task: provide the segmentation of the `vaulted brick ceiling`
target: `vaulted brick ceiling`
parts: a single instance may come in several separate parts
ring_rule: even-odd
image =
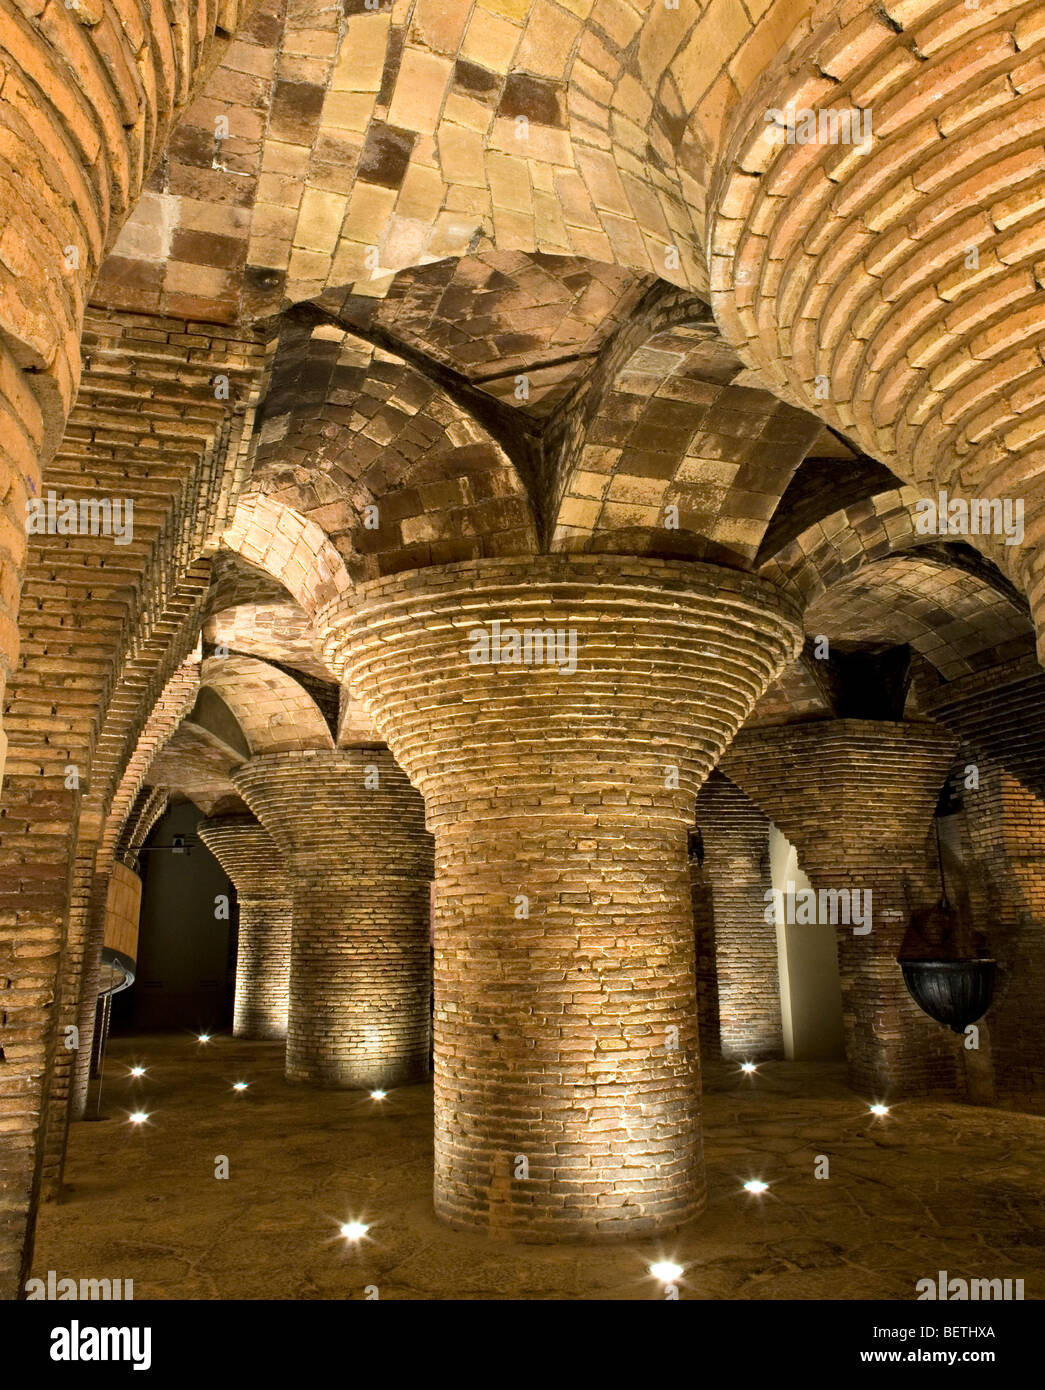
[[[339,319],[371,338],[405,344],[461,374],[471,384],[529,414],[546,418],[590,368],[600,348],[627,319],[652,281],[617,267],[579,258],[489,249],[474,255],[398,273],[382,299],[356,294],[347,295],[337,312]],[[525,376],[524,387],[515,378]]]
[[[730,116],[718,163],[717,193],[710,231],[713,298],[722,329],[776,389],[816,410],[907,480],[967,496],[1020,495],[1026,502],[1026,544],[1007,547],[1000,538],[978,537],[975,543],[1026,589],[1037,612],[1045,590],[1045,489],[1040,485],[1045,370],[1042,366],[1041,93],[1045,19],[1040,4],[904,4],[863,7],[822,7],[792,29],[786,66],[765,70]],[[866,108],[873,113],[874,138],[867,152],[836,143],[774,142],[764,112],[790,103],[799,108]]]
[[[381,328],[474,378],[520,365],[520,339],[570,326],[568,355],[592,351],[600,330],[582,332],[584,295],[626,301],[654,276],[711,296],[721,328],[768,385],[838,426],[905,480],[992,495],[1035,469],[1037,279],[1037,74],[1041,7],[909,0],[875,7],[776,0],[753,20],[738,0],[711,0],[676,10],[601,2],[586,19],[554,3],[472,6],[461,1],[376,11],[351,3],[341,33],[334,12],[258,15],[239,36],[207,93],[190,112],[119,245],[121,275],[148,264],[165,277],[158,308],[193,280],[201,302],[212,293],[210,315],[272,312],[310,300],[362,327]],[[867,156],[849,146],[774,144],[764,113],[789,105],[873,108],[875,143]],[[532,355],[532,411],[548,413],[577,364],[540,369],[548,344]],[[1038,600],[1036,546],[1009,551],[975,540]],[[518,306],[520,324],[507,334],[485,307],[491,286]],[[594,285],[569,301],[593,262],[601,265]],[[479,383],[504,399],[509,377]],[[1044,501],[1030,496],[1032,540]],[[215,116],[228,118],[229,135],[215,139]],[[217,232],[216,205],[230,210]]]
[[[193,802],[208,815],[243,811],[243,803],[229,779],[229,773],[238,761],[232,750],[191,720],[185,720],[151,763],[146,784]]]
[[[189,799],[210,815],[237,809],[238,797],[229,776],[233,769],[254,755],[309,749],[333,749],[337,728],[332,729],[312,693],[284,668],[242,653],[231,652],[223,657],[211,656],[195,667],[195,702],[182,701],[175,718],[164,725],[162,740],[144,738],[142,748],[146,767],[140,783]],[[324,678],[337,708],[336,692],[325,669]]]
[[[245,604],[221,610],[210,617],[203,626],[203,636],[206,644],[280,663],[311,675],[317,679],[331,681],[334,677],[316,654],[316,634],[298,604],[289,601],[284,603]]]
[[[46,426],[55,445],[81,363],[47,328],[47,316],[78,331],[90,278],[108,248],[87,320],[84,387],[44,486],[135,497],[136,540],[81,593],[91,546],[37,547],[30,560],[21,627],[28,663],[8,708],[8,730],[30,744],[36,673],[69,639],[56,603],[73,593],[96,612],[106,637],[82,658],[95,705],[73,712],[70,737],[48,757],[95,762],[90,822],[98,830],[140,733],[206,618],[206,639],[326,680],[309,623],[332,595],[371,575],[475,555],[575,548],[673,554],[760,570],[871,642],[887,610],[891,633],[931,646],[950,675],[1026,645],[1019,607],[993,579],[974,593],[969,569],[892,563],[894,552],[913,548],[910,493],[887,481],[987,496],[1018,490],[1028,501],[1027,542],[1015,548],[969,537],[1039,607],[1045,492],[1037,487],[1040,384],[1040,66],[1045,39],[1041,5],[902,0],[880,6],[776,0],[755,17],[737,0],[634,7],[602,0],[584,17],[551,0],[432,0],[375,11],[349,0],[339,9],[209,6],[184,24],[180,51],[123,15],[118,59],[90,7],[47,21],[85,56],[77,81],[49,85],[24,12],[4,39],[57,131],[95,102],[97,144],[78,126],[74,144],[103,151],[90,180],[103,213],[87,215],[86,186],[53,179],[80,223],[62,235],[84,251],[68,303],[30,297],[28,262],[6,324],[20,324],[15,356],[36,403],[4,387],[29,455]],[[775,142],[765,112],[793,105],[872,108],[873,149]],[[254,471],[225,539],[244,558],[239,573],[201,568],[248,477]],[[10,128],[29,142],[30,87]],[[265,396],[263,432],[248,443],[252,402]],[[138,125],[117,127],[145,91]]]
[[[1045,250],[1042,154],[1045,9],[1040,0],[681,0],[400,0],[389,6],[166,0],[13,0],[0,14],[0,499],[0,663],[9,751],[0,820],[0,855],[15,921],[30,917],[38,972],[18,986],[34,1087],[60,1024],[73,1021],[93,879],[114,848],[139,842],[169,793],[214,811],[243,809],[228,772],[258,749],[312,749],[374,738],[364,712],[336,694],[321,617],[362,579],[459,560],[586,550],[713,561],[778,584],[837,648],[914,650],[910,712],[938,710],[1042,787],[1035,718],[1043,675],[1028,659],[1033,623],[1045,633]],[[1024,543],[971,534],[962,546],[927,541],[913,525],[916,500],[941,488],[956,496],[1025,500]],[[52,490],[83,501],[132,500],[135,534],[117,548],[95,536],[25,535],[25,503]],[[780,114],[791,108],[870,113],[871,146],[779,140]],[[830,711],[809,663],[789,669],[753,712],[753,721],[812,718]],[[57,1059],[52,1104],[68,1092]],[[204,690],[184,717],[203,666]]]
[[[976,576],[934,558],[924,558],[917,552],[872,563],[832,588],[805,611],[806,629],[842,642],[871,645],[908,644],[935,666],[943,680],[952,680],[1001,662],[1017,659],[1033,651],[1033,632],[1026,609]]]

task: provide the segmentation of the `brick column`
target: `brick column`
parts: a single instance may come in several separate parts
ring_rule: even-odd
[[[423,802],[385,747],[259,755],[233,772],[232,781],[284,854],[293,882],[293,935],[290,970],[286,1066],[287,1079],[320,1085],[367,1088],[411,1083],[427,1076],[430,1032],[429,886],[432,875],[431,836],[425,831]]]
[[[939,882],[927,882],[925,846],[939,794],[957,746],[955,737],[937,725],[865,720],[828,720],[743,731],[723,761],[723,769],[767,814],[794,845],[814,889],[872,892],[872,930],[854,935],[853,925],[838,924],[838,948],[850,1084],[875,1098],[956,1086],[955,1049],[949,1033],[920,1010],[907,992],[897,960],[912,907],[926,906],[939,897]]]
[[[257,1039],[282,1039],[287,1036],[288,1000],[293,912],[292,883],[282,855],[270,834],[252,816],[232,815],[200,820],[197,833],[236,886],[238,903],[238,931],[233,1036]]]
[[[350,685],[423,795],[435,839],[435,1211],[448,1221],[533,1241],[626,1236],[676,1227],[703,1208],[704,1186],[699,1117],[699,1067],[687,837],[699,784],[763,690],[797,649],[799,632],[790,603],[758,580],[706,565],[580,554],[471,561],[377,579],[319,616],[330,660],[345,665]],[[515,629],[561,629],[564,660],[550,664],[484,664],[478,632],[498,620]]]
[[[994,1002],[988,1016],[994,1067],[1000,1089],[1039,1089],[1045,1081],[1045,1006],[1042,992],[1045,952],[1045,806],[1006,771],[985,759],[977,759],[979,787],[963,791],[966,833],[974,858],[967,868],[986,910],[980,924],[991,954],[999,961]]]
[[[749,1059],[783,1057],[776,926],[765,921],[766,892],[771,886],[768,845],[769,823],[762,811],[737,787],[717,771],[705,782],[697,801],[697,818],[705,849],[704,873],[712,888],[716,969],[719,1003],[719,1024],[722,1058]]]

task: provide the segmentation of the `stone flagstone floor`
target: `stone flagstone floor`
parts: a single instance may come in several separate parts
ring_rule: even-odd
[[[663,1292],[646,1271],[653,1259],[669,1257],[686,1266],[679,1297],[690,1299],[914,1299],[916,1281],[946,1269],[952,1277],[1024,1278],[1026,1299],[1041,1298],[1045,1285],[1045,1219],[1040,1176],[1045,1166],[1045,1104],[1021,1096],[988,1110],[953,1103],[899,1102],[887,1117],[874,1119],[835,1066],[763,1062],[753,1078],[726,1064],[707,1069],[704,1124],[710,1198],[706,1214],[675,1237],[590,1247],[514,1245],[447,1228],[431,1214],[431,1090],[427,1085],[395,1090],[381,1103],[360,1092],[306,1090],[283,1081],[281,1043],[243,1042],[220,1035],[204,1046],[188,1033],[113,1040],[107,1058],[101,1121],[72,1126],[63,1198],[41,1208],[33,1272],[35,1276],[132,1278],[139,1299],[359,1299],[375,1284],[381,1299],[659,1299]],[[370,1224],[367,1239],[351,1247],[339,1234],[340,1223],[355,1219]],[[768,1194],[752,1197],[741,1186],[752,1177],[769,1183]],[[140,1107],[151,1114],[147,1126],[131,1126],[125,1116]],[[814,1178],[816,1155],[829,1156],[830,1178]],[[229,1180],[214,1178],[216,1156],[229,1158]],[[133,1081],[128,1068],[146,1064],[148,1076]]]

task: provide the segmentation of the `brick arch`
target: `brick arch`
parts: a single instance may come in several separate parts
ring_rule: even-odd
[[[264,753],[286,752],[308,748],[333,749],[334,740],[320,710],[306,690],[286,672],[259,659],[230,654],[226,657],[210,657],[203,661],[200,680],[201,687],[213,690],[235,718],[254,756]]]
[[[821,9],[792,33],[780,62],[754,84],[729,121],[713,178],[709,230],[714,304],[724,331],[776,390],[816,410],[909,482],[968,498],[1018,496],[1026,503],[1025,543],[1008,547],[995,537],[975,537],[975,544],[1029,594],[1042,642],[1045,610],[1045,486],[1042,482],[1045,382],[1040,277],[1040,153],[1042,133],[1038,70],[1045,52],[1045,12],[1040,5],[929,4],[927,0],[890,19],[885,8]],[[802,108],[870,108],[875,126],[870,151],[860,154],[851,145],[774,143],[764,113],[792,102]]]
[[[252,491],[239,498],[230,524],[222,536],[222,545],[245,561],[268,574],[287,590],[311,619],[324,606],[348,589],[351,583],[341,556],[318,525],[276,498]]]
[[[292,331],[276,364],[272,391],[253,468],[253,482],[276,501],[323,529],[351,580],[362,580],[392,571],[498,553],[532,553],[537,545],[533,508],[523,479],[506,452],[473,415],[413,365],[332,324],[312,329],[306,337]]]
[[[819,431],[818,422],[764,390],[741,384],[742,363],[711,323],[680,318],[641,340],[618,364],[593,402],[585,431],[564,467],[552,541],[552,550],[596,550],[687,557],[750,569],[776,505]]]
[[[154,757],[146,777],[146,785],[163,789],[170,795],[182,795],[207,815],[240,813],[246,809],[230,778],[230,772],[243,761],[243,755],[205,727],[186,717]]]
[[[0,823],[3,894],[18,905],[18,931],[2,943],[3,1008],[24,1040],[10,1077],[27,1097],[17,1119],[18,1140],[0,1162],[3,1183],[13,1195],[0,1246],[0,1292],[22,1288],[39,1185],[51,1185],[60,1169],[69,1053],[56,1046],[58,1019],[75,1021],[77,1000],[90,983],[80,978],[96,843],[122,768],[154,698],[184,653],[200,576],[198,561],[223,510],[248,419],[264,344],[251,332],[201,321],[186,335],[181,324],[142,313],[104,313],[85,305],[101,261],[170,133],[175,115],[189,103],[241,18],[238,0],[156,6],[149,0],[120,3],[6,7],[0,27],[0,202],[6,211],[0,286],[0,516],[0,683],[8,683],[5,719],[10,746]],[[89,539],[25,537],[26,499],[51,489],[91,505],[117,497],[135,504],[135,533],[123,530],[115,564]],[[22,950],[23,933],[35,939],[38,967],[30,977],[7,963]],[[230,390],[220,397],[206,388],[220,372]],[[30,876],[47,888],[27,899],[22,884]],[[64,765],[75,765],[84,784],[70,787]],[[128,378],[147,384],[129,406]],[[53,697],[41,707],[40,689],[49,684]]]
[[[759,565],[757,573],[807,605],[831,587],[871,563],[914,549],[934,554],[957,567],[976,572],[987,585],[1018,605],[1022,602],[1017,591],[987,558],[974,557],[967,547],[966,537],[955,537],[965,548],[963,554],[944,538],[918,531],[917,503],[923,500],[919,489],[909,485],[883,490],[817,520]]]
[[[126,832],[126,828],[135,811],[141,809],[139,803],[151,763],[183,718],[190,712],[198,693],[200,682],[200,663],[197,655],[193,654],[174,670],[152,707],[130,755],[122,763],[119,780],[108,806],[96,858],[96,871],[104,871],[116,854]]]
[[[167,811],[170,805],[170,792],[165,786],[143,786],[139,791],[133,805],[124,820],[115,847],[114,855],[125,862],[132,859],[145,842],[154,827]]]
[[[916,530],[917,489],[908,486],[884,492],[821,519],[786,545],[759,569],[758,574],[791,593],[804,604],[806,633],[834,636],[846,628],[856,641],[888,641],[909,644],[939,670],[943,679],[954,679],[982,665],[989,651],[993,662],[1018,658],[1032,642],[1032,625],[1021,596],[984,560],[968,558]]]
[[[332,681],[333,676],[318,658],[319,636],[298,604],[288,600],[283,603],[244,603],[219,609],[206,619],[202,632],[206,644],[290,666],[319,680]]]
[[[1033,654],[1033,630],[1025,608],[978,575],[948,563],[945,557],[918,551],[904,551],[870,562],[830,587],[806,609],[806,631],[856,643],[907,645],[935,668],[943,682],[959,679],[985,668]]]
[[[13,670],[18,652],[17,608],[25,557],[26,500],[40,491],[41,474],[58,445],[81,380],[81,337],[87,300],[103,260],[180,113],[203,84],[249,5],[238,0],[209,0],[206,5],[177,0],[160,7],[147,0],[132,0],[117,7],[89,5],[6,6],[0,36],[4,80],[0,106],[0,200],[4,207],[4,252],[0,272],[0,475],[4,537],[0,547],[0,691]]]
[[[211,582],[201,616],[205,625],[218,613],[251,604],[292,605],[298,613],[303,613],[299,605],[295,603],[283,585],[268,573],[254,565],[243,561],[237,552],[223,548],[211,559]]]
[[[77,345],[86,299],[104,257],[174,123],[226,49],[248,6],[240,0],[195,5],[179,0],[159,11],[146,0],[138,0],[113,12],[91,5],[49,7],[29,18],[23,9],[8,11],[0,38],[5,70],[2,117],[6,139],[0,170],[5,185],[19,171],[36,171],[29,196],[6,196],[4,295],[0,300],[0,333],[7,367],[33,373],[23,383],[36,399],[46,440],[56,443],[79,380]]]
[[[877,494],[866,500],[822,518],[784,546],[759,567],[758,573],[808,605],[830,587],[867,564],[900,551],[925,544],[927,538],[915,530],[915,506],[920,494],[915,487],[904,486]]]

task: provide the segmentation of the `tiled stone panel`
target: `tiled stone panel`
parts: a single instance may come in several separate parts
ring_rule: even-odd
[[[986,1016],[997,1083],[1000,1090],[1040,1088],[1045,1081],[1045,1007],[1042,988],[1045,953],[1045,805],[1007,772],[985,759],[978,762],[979,788],[963,791],[968,842],[974,857],[971,867],[981,891],[986,912],[980,924],[990,952],[1000,964],[995,1000]]]
[[[697,800],[697,817],[706,852],[704,875],[711,885],[722,1057],[729,1059],[750,1060],[783,1056],[783,1041],[775,924],[765,922],[766,892],[771,886],[768,843],[769,823],[760,809],[721,773],[713,772],[705,783]]]
[[[349,682],[424,798],[436,840],[435,969],[436,1210],[446,1220],[528,1240],[615,1237],[672,1228],[701,1210],[704,1196],[699,1110],[699,1065],[687,837],[698,787],[759,695],[799,648],[796,614],[777,592],[734,571],[637,558],[559,556],[469,563],[419,571],[365,585],[356,604],[326,613],[328,662],[347,666]],[[470,630],[494,620],[575,631],[577,669],[472,663]]]
[[[293,882],[294,917],[290,972],[286,1067],[288,1079],[319,1085],[368,1088],[410,1083],[427,1076],[430,1041],[429,885],[432,877],[431,836],[425,831],[423,802],[385,747],[376,747],[261,755],[232,772],[233,783],[284,854]]]
[[[761,807],[798,850],[799,861],[815,889],[872,893],[872,931],[856,936],[851,925],[838,925],[838,948],[850,1085],[873,1099],[956,1087],[956,1046],[950,1033],[921,1012],[907,992],[897,960],[912,907],[929,905],[940,889],[925,883],[925,841],[958,740],[937,725],[847,720],[821,720],[743,731],[723,759],[723,770]]]
[[[247,1038],[286,1038],[293,910],[292,883],[281,854],[270,834],[251,816],[227,816],[200,820],[198,834],[221,864],[236,887],[239,913],[233,1035]]]

